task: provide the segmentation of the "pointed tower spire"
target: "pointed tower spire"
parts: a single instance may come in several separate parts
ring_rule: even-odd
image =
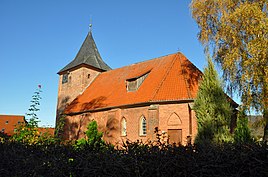
[[[83,64],[86,65],[88,65],[101,70],[104,71],[111,70],[111,69],[102,59],[99,53],[92,35],[91,28],[90,26],[90,30],[79,51],[76,56],[74,60],[72,61],[62,69],[58,72],[58,74]]]

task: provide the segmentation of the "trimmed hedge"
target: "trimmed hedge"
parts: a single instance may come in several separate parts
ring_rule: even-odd
[[[207,145],[197,146],[190,146],[186,147],[182,146],[176,147],[165,146],[161,147],[142,145],[138,143],[131,143],[127,144],[124,150],[118,150],[111,148],[97,151],[88,146],[78,150],[69,145],[28,146],[14,143],[0,143],[0,175],[9,177],[26,176],[36,176],[40,177],[51,176],[81,177],[86,176],[114,176],[118,177],[137,176],[180,176],[203,177],[210,176],[221,177],[226,176],[230,177],[249,176],[263,177],[268,176],[268,146],[252,144],[248,145],[236,145],[228,144],[220,146]]]

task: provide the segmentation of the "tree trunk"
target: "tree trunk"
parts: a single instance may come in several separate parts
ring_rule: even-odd
[[[263,115],[264,120],[265,122],[264,133],[263,140],[266,142],[268,142],[268,113],[267,109],[265,109]]]
[[[263,79],[264,86],[263,84],[263,96],[264,94],[263,100],[264,98],[263,102],[264,100],[263,109],[263,117],[265,125],[264,129],[264,133],[263,140],[264,142],[268,142],[268,97],[267,99],[268,91],[268,85],[267,87],[268,82],[267,84]],[[264,71],[263,69],[263,73],[265,73]]]

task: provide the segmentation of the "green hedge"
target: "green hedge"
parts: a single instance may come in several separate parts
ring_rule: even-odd
[[[216,176],[226,176],[230,177],[249,176],[258,176],[263,177],[268,176],[268,146],[252,144],[248,145],[233,145],[229,144],[218,146],[207,145],[186,147],[182,146],[178,147],[174,147],[164,146],[160,148],[155,146],[142,145],[138,143],[131,143],[127,144],[124,150],[117,150],[110,148],[100,151],[96,151],[89,146],[78,150],[69,145],[30,146],[14,143],[0,143],[0,175],[9,177],[18,176],[36,176],[41,177],[64,176],[72,177],[95,176],[115,176],[119,177],[136,176],[191,176],[195,177]]]

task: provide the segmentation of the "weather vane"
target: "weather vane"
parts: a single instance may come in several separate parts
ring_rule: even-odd
[[[90,15],[90,20],[89,29],[91,33],[92,30],[92,17]]]

